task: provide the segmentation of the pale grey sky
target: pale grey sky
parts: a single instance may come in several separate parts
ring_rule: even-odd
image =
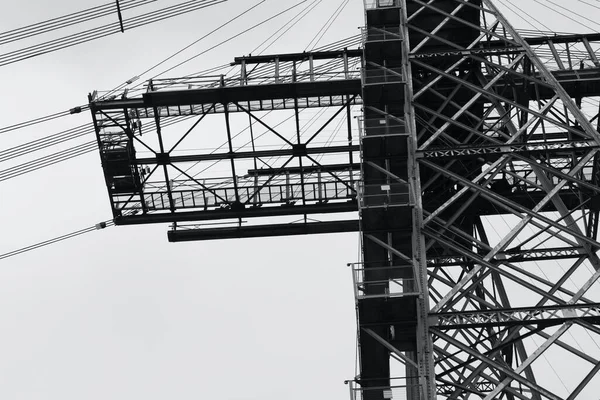
[[[24,400],[226,399],[297,400],[310,398],[345,399],[348,391],[342,380],[354,377],[356,328],[351,276],[346,263],[359,260],[358,234],[346,234],[172,244],[166,241],[167,225],[110,228],[0,262],[0,398]],[[221,24],[243,8],[258,1],[232,0],[225,4],[15,64],[0,67],[0,127],[85,104],[89,91],[111,89]],[[111,217],[98,155],[94,153],[0,184],[1,253],[82,228]],[[4,5],[0,20],[3,31],[104,3],[100,0],[24,0]],[[288,19],[284,17],[171,72],[169,76],[188,74],[231,61],[234,57],[247,53]],[[324,0],[313,13],[268,52],[301,51],[342,1]],[[1,149],[91,121],[88,112],[0,136]],[[290,0],[269,0],[244,20],[193,47],[180,58],[186,58],[297,2]],[[352,0],[320,44],[355,35],[363,22],[362,1]],[[557,31],[587,30],[548,12],[531,0],[519,1],[519,5]],[[0,47],[0,54],[36,42],[41,38]],[[531,29],[524,20],[507,13],[518,27]],[[580,2],[573,6],[590,11]],[[158,3],[173,4],[175,0],[162,0]],[[82,25],[92,29],[95,21]]]

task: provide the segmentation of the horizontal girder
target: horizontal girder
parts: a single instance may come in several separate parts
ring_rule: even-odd
[[[255,237],[286,236],[313,234],[355,232],[359,230],[358,220],[344,220],[340,221],[310,222],[249,226],[242,225],[227,227],[190,228],[182,227],[178,227],[168,232],[168,238],[170,242],[200,241],[203,240],[247,238]]]
[[[211,210],[191,211],[181,210],[175,213],[164,212],[160,213],[143,214],[125,213],[115,218],[115,225],[134,225],[154,223],[182,222],[193,221],[211,221],[268,217],[313,214],[326,214],[355,212],[359,209],[355,200],[349,200],[342,202],[331,202],[309,205],[286,205],[274,207],[250,207],[242,209],[218,208]]]
[[[549,326],[558,325],[568,321],[582,321],[596,324],[600,324],[600,303],[586,304],[550,306],[527,308],[499,309],[473,312],[465,311],[466,312],[434,313],[429,315],[431,325],[440,330],[445,330],[469,328],[503,326],[523,326],[528,325]]]
[[[280,62],[298,62],[314,60],[319,60],[332,59],[342,57],[353,57],[362,58],[363,52],[359,49],[345,49],[347,50],[328,51],[312,52],[292,53],[276,54],[264,55],[236,57],[231,65],[248,64],[260,64]]]
[[[360,98],[361,90],[361,79],[349,79],[339,81],[304,83],[273,84],[269,85],[217,88],[213,89],[196,89],[146,93],[141,98],[106,100],[99,100],[91,103],[92,111],[129,110],[133,118],[154,118],[156,112],[161,117],[170,117],[186,115],[201,115],[207,113],[224,113],[226,108],[228,112],[259,111],[294,109],[294,98],[300,99],[299,107],[303,108],[332,107],[343,105],[347,96],[357,96],[353,104],[363,104]],[[555,72],[556,77],[572,98],[582,98],[600,95],[600,68],[579,71],[563,71]],[[541,99],[551,98],[552,91],[542,89],[538,93]],[[520,83],[515,83],[517,90],[524,91]],[[496,87],[504,87],[507,82],[500,81]],[[532,86],[527,90],[533,95],[536,89]],[[448,92],[453,89],[448,87]]]
[[[294,99],[299,99],[298,107],[303,108],[336,107],[345,104],[347,96],[357,96],[353,104],[360,104],[361,83],[360,79],[346,79],[337,81],[321,82],[305,82],[225,87],[206,89],[196,89],[149,92],[138,98],[114,100],[99,100],[91,103],[92,111],[129,110],[131,118],[142,118],[169,117],[187,115],[200,115],[214,113],[254,111],[293,110],[296,106]]]

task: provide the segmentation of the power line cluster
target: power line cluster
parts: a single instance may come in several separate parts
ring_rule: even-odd
[[[93,140],[53,153],[0,171],[0,181],[16,178],[24,174],[38,170],[91,152],[96,149],[96,142]],[[94,127],[86,124],[29,142],[0,152],[0,162],[10,160],[19,157],[29,155],[33,152],[47,149],[55,145],[94,134]],[[0,133],[4,133],[38,124],[79,112],[89,107],[79,106],[70,110],[53,114],[10,126],[0,128]],[[226,1],[227,0],[205,0],[201,2],[203,6]],[[225,26],[247,12],[247,11],[232,19],[220,27]],[[189,6],[199,2],[195,0],[184,3]],[[170,8],[171,13],[180,9]],[[191,46],[187,46],[175,54],[177,54]],[[161,64],[161,62],[145,72],[147,72]],[[179,121],[170,121],[166,126]],[[147,127],[152,130],[153,122]],[[211,72],[215,69],[202,72],[205,73]],[[210,33],[215,33],[218,28]],[[126,5],[131,5],[129,1]],[[250,9],[254,9],[257,5]]]
[[[33,152],[45,149],[49,147],[93,133],[93,126],[86,124],[57,133],[17,146],[3,150],[0,150],[0,162],[7,161],[22,156],[27,155]]]
[[[122,24],[118,21],[95,28],[91,29],[20,49],[8,52],[0,55],[0,67],[52,52],[122,32],[122,30],[129,30],[164,20],[187,13],[198,10],[227,1],[228,0],[188,0],[188,1],[126,19]],[[137,3],[133,4],[142,5]]]
[[[598,21],[587,17],[583,12],[581,13],[574,11],[571,3],[567,6],[559,4],[556,0],[532,0],[537,4],[553,13],[578,24],[578,26],[582,26],[592,31],[596,31],[600,25]],[[555,32],[534,15],[528,13],[521,7],[522,1],[508,0],[496,0],[508,10],[527,24],[535,29],[533,30],[542,34],[554,33]],[[600,0],[575,0],[580,3],[596,9],[600,9]],[[592,10],[589,15],[593,15],[598,12]],[[594,28],[590,24],[596,25]]]
[[[45,122],[49,122],[49,121],[76,113],[80,112],[84,109],[87,109],[87,106],[80,106],[72,109],[73,110],[59,112],[45,116],[22,122],[4,127],[0,127],[0,134],[2,134],[21,129],[28,127]]]
[[[0,255],[0,260],[8,258],[28,252],[43,247],[63,241],[69,239],[88,233],[108,227],[113,226],[114,222],[111,220],[107,220],[96,224],[93,226],[88,227],[66,234],[47,240],[25,247],[9,252]]]
[[[306,47],[308,49],[314,50],[318,43],[324,36],[335,22],[340,15],[348,4],[350,0],[342,0],[341,4],[338,7],[329,18],[326,22],[316,34]]]
[[[97,146],[96,141],[90,141],[59,151],[13,167],[0,171],[0,182],[18,177],[25,174],[65,161],[69,160],[96,150]]]
[[[26,162],[0,171],[0,182],[18,177],[22,175],[72,159],[92,152],[97,150],[97,144],[96,140],[91,140]],[[94,128],[91,123],[67,130],[15,147],[0,152],[0,162],[28,155],[36,151],[45,150],[64,142],[92,135],[94,134]],[[178,123],[189,117],[181,117],[183,118],[167,121],[161,125],[165,127]],[[148,131],[155,131],[155,122],[150,122],[145,129]]]
[[[114,2],[72,13],[59,17],[50,19],[23,27],[3,32],[0,32],[0,45],[2,45],[14,42],[50,32],[103,17],[112,15],[116,16],[118,11],[123,11],[148,4],[158,0],[127,0],[119,3]]]

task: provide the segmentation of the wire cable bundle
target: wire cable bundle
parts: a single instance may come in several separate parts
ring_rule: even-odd
[[[63,235],[41,242],[9,252],[0,255],[0,260],[12,257],[30,251],[69,239],[88,233],[98,230],[104,229],[107,227],[113,226],[114,224],[113,220],[107,220],[96,224],[93,226],[88,227]]]
[[[6,53],[0,55],[0,66],[3,66],[80,44],[121,32],[121,25],[118,20],[113,23],[107,24],[102,26],[42,43]],[[160,21],[228,1],[226,0],[188,0],[188,1],[137,16],[124,21],[123,26],[124,30],[129,30]]]
[[[21,40],[85,22],[118,13],[117,4],[113,2],[103,5],[94,7],[41,22],[14,29],[0,33],[0,45],[6,44]],[[135,8],[158,0],[127,0],[120,2],[119,9],[122,11]]]
[[[22,156],[27,155],[35,151],[41,150],[67,141],[91,134],[94,132],[93,126],[90,124],[85,124],[48,136],[17,146],[4,150],[0,150],[0,162],[7,161]]]

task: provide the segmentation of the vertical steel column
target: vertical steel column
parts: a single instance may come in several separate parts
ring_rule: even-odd
[[[416,125],[412,101],[413,93],[408,34],[406,0],[396,0],[383,3],[367,4],[363,68],[364,133],[361,137],[362,157],[361,161],[362,183],[360,203],[364,278],[364,296],[357,300],[359,315],[361,366],[360,384],[364,400],[379,400],[387,398],[402,387],[408,400],[435,399],[435,386],[433,362],[433,348],[428,325],[429,304],[424,236],[422,232],[423,214],[419,168],[416,157]],[[406,294],[391,297],[388,285],[400,279],[407,288]],[[391,361],[404,364],[404,376],[392,376]],[[387,69],[403,72],[393,79],[388,79]],[[408,196],[399,196],[400,189],[408,183]]]
[[[436,399],[436,389],[432,339],[429,331],[428,314],[430,310],[428,291],[428,281],[425,239],[422,231],[423,223],[423,206],[419,164],[416,158],[416,153],[418,148],[417,137],[417,131],[413,101],[413,93],[412,70],[409,56],[410,52],[410,45],[408,24],[407,1],[401,0],[401,20],[400,31],[403,38],[402,45],[402,69],[405,82],[405,122],[409,134],[408,147],[408,178],[410,190],[414,199],[413,212],[413,263],[418,275],[414,277],[419,284],[420,294],[417,300],[417,361],[419,368],[419,383],[422,388],[424,399]]]

